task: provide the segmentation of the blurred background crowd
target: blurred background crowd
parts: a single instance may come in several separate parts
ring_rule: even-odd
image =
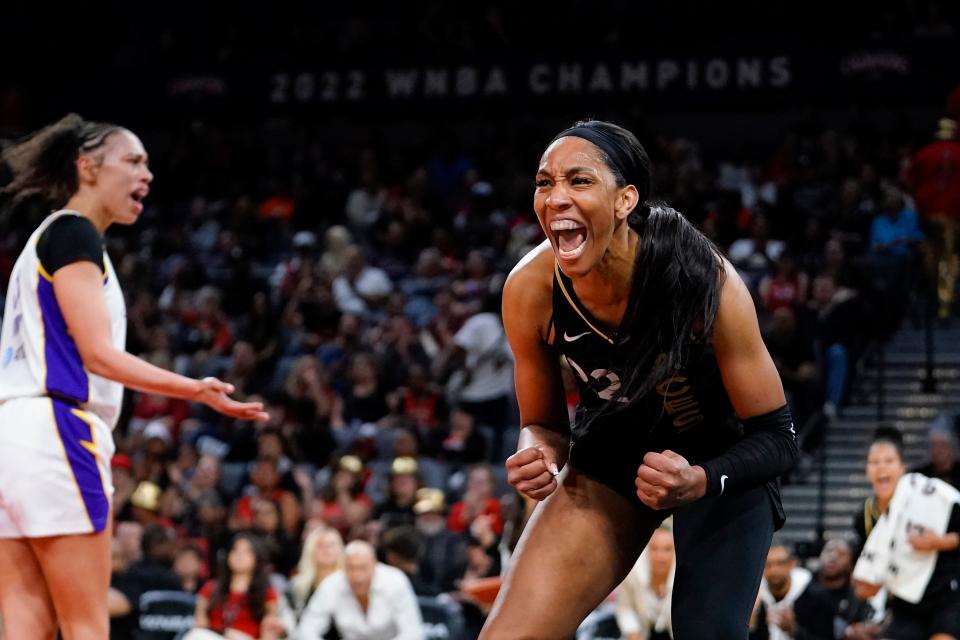
[[[499,315],[499,293],[509,269],[544,237],[531,208],[533,173],[542,148],[557,130],[584,116],[607,117],[638,133],[655,163],[655,196],[681,211],[724,250],[754,293],[767,345],[784,380],[806,457],[792,481],[801,482],[846,401],[865,356],[902,327],[956,323],[957,225],[960,218],[960,89],[956,63],[957,11],[950,2],[914,1],[838,7],[833,20],[808,13],[798,2],[771,2],[743,17],[702,2],[673,10],[616,2],[568,31],[587,4],[571,1],[545,18],[495,4],[457,7],[434,1],[411,15],[396,8],[370,19],[341,8],[321,17],[283,2],[264,28],[246,14],[208,31],[214,9],[194,21],[138,20],[89,44],[109,73],[77,100],[37,74],[66,51],[57,26],[32,63],[0,75],[0,135],[15,138],[70,109],[130,126],[144,139],[156,180],[138,225],[109,231],[106,243],[128,299],[128,351],[191,377],[217,376],[235,385],[238,397],[263,400],[271,417],[265,425],[232,421],[181,401],[128,392],[113,462],[115,528],[112,638],[173,638],[190,627],[231,628],[255,638],[288,637],[331,620],[343,638],[475,637],[523,527],[528,508],[504,480],[503,461],[514,450],[518,426],[510,356]],[[397,60],[501,60],[540,54],[548,31],[569,47],[581,40],[603,56],[638,50],[637,34],[664,43],[677,34],[726,47],[754,23],[769,25],[756,43],[816,32],[833,44],[857,41],[871,50],[893,42],[934,49],[944,66],[933,97],[897,95],[888,106],[857,96],[787,107],[770,98],[756,115],[749,96],[712,111],[700,104],[675,117],[666,107],[645,111],[642,98],[577,98],[576,107],[494,104],[490,113],[424,103],[357,107],[316,105],[316,113],[234,105],[209,85],[244,70],[325,64],[373,65],[396,52]],[[754,624],[755,637],[833,638],[863,632],[883,605],[866,605],[852,593],[849,576],[868,530],[813,548],[806,575],[789,543],[772,548]],[[659,638],[668,635],[672,548],[669,527],[658,533],[617,597],[584,626],[583,637]],[[203,75],[203,95],[168,95],[170,103],[133,104],[128,94],[107,105],[127,74],[133,88],[186,69]],[[0,237],[0,283],[5,283],[23,243],[44,213],[28,201],[5,209]],[[935,431],[931,475],[956,483],[955,430],[948,415]],[[30,39],[10,32],[5,55]],[[357,601],[369,602],[369,616],[352,614]],[[53,71],[71,89],[84,82]],[[570,412],[578,399],[570,384]],[[701,19],[684,19],[691,6]]]

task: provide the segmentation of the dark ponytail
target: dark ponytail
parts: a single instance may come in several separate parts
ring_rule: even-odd
[[[623,326],[631,337],[623,347],[628,350],[628,367],[622,387],[622,396],[631,401],[638,399],[654,389],[657,384],[674,373],[694,356],[699,354],[712,335],[725,273],[720,252],[714,244],[677,211],[659,202],[639,207],[627,221],[639,236],[639,249],[636,257],[630,295],[630,306]]]
[[[118,125],[86,121],[76,114],[70,114],[4,149],[0,153],[0,163],[5,165],[12,179],[3,189],[3,193],[12,199],[14,204],[27,198],[36,197],[42,199],[49,208],[61,208],[79,188],[76,161],[81,154],[90,153],[103,146],[112,134],[122,130]]]
[[[641,202],[628,217],[628,224],[639,235],[639,247],[635,262],[628,307],[622,327],[629,339],[620,347],[628,351],[625,376],[617,396],[594,414],[593,418],[629,407],[688,362],[710,340],[716,316],[725,273],[721,255],[717,247],[677,211],[659,202],[648,202],[652,189],[652,170],[648,155],[636,137],[629,131],[612,123],[599,121],[581,121],[556,136],[554,140],[567,136],[582,137],[597,146],[605,163],[614,175],[618,188],[634,184]]]

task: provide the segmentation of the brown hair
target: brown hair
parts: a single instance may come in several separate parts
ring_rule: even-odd
[[[90,153],[104,146],[111,135],[124,129],[116,124],[86,121],[78,115],[72,113],[5,148],[0,153],[0,161],[8,167],[13,179],[2,190],[16,202],[28,197],[38,196],[53,208],[61,208],[79,188],[76,161],[80,155]]]

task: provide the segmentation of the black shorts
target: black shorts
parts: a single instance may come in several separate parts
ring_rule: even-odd
[[[892,599],[889,607],[892,614],[892,620],[884,635],[899,640],[926,640],[936,634],[946,634],[960,639],[960,591],[951,591],[931,602],[914,605],[898,599]]]
[[[717,456],[734,442],[711,443],[712,455],[700,447],[698,451],[692,451],[697,444],[674,440],[664,440],[653,442],[640,442],[624,436],[629,431],[608,425],[604,428],[582,433],[574,431],[570,446],[569,461],[580,471],[609,487],[630,501],[637,509],[650,510],[637,496],[635,480],[644,456],[648,451],[660,451],[669,449],[684,456],[692,465]],[[779,530],[786,521],[778,479],[766,483],[764,488],[773,512],[774,530]],[[690,433],[690,441],[694,441],[702,434]]]

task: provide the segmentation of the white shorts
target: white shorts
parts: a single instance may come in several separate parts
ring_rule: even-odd
[[[110,428],[96,415],[59,400],[43,397],[11,399],[0,405],[0,538],[40,537],[98,532],[109,525],[113,489],[110,472],[110,461],[115,448]]]

